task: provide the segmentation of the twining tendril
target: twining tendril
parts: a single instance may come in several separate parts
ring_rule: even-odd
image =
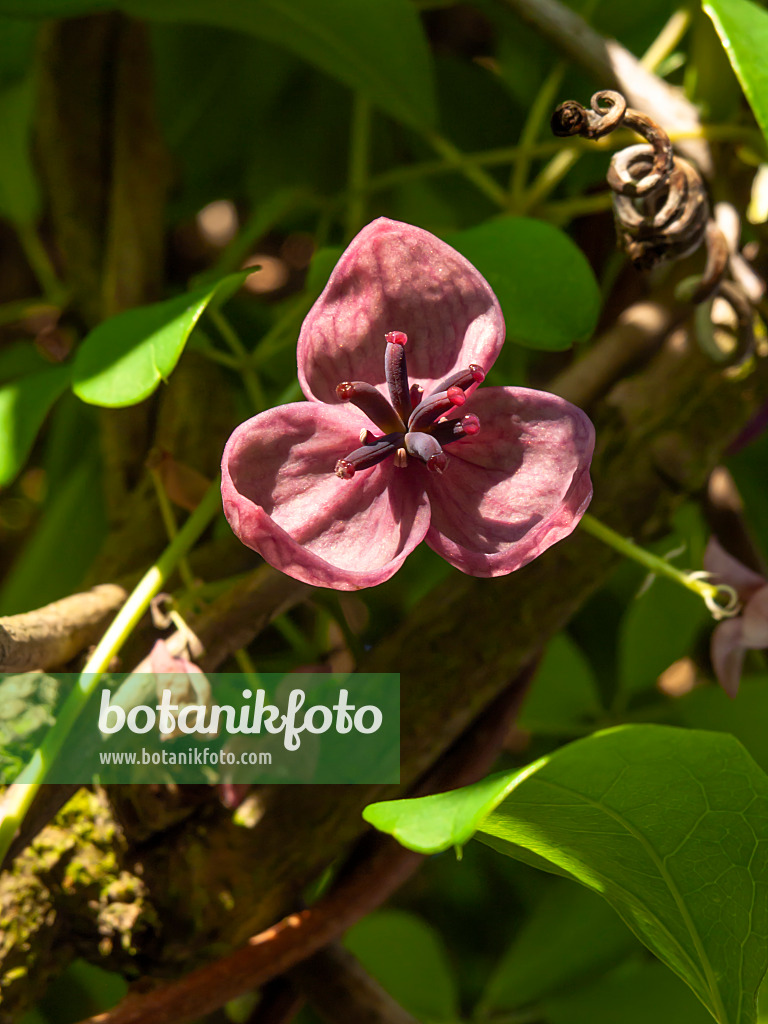
[[[621,126],[634,130],[647,141],[642,144],[629,146],[613,155],[606,179],[613,192],[613,207],[619,245],[638,269],[647,270],[666,260],[675,260],[690,255],[704,243],[707,255],[704,273],[688,290],[686,297],[696,305],[719,295],[735,312],[737,345],[730,359],[743,362],[752,352],[754,345],[753,307],[740,282],[724,279],[734,254],[721,229],[711,216],[708,197],[700,174],[690,163],[674,153],[668,134],[649,117],[629,107],[621,93],[605,89],[592,95],[589,109],[572,100],[559,105],[551,119],[552,133],[561,137],[578,135],[596,141]]]

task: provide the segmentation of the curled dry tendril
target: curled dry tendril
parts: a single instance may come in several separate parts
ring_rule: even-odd
[[[559,137],[578,135],[596,141],[623,125],[645,138],[647,142],[622,149],[612,157],[606,179],[613,192],[613,208],[619,244],[638,269],[647,270],[664,261],[686,257],[705,243],[707,256],[704,272],[690,293],[690,300],[697,304],[713,298],[717,294],[727,301],[736,314],[739,341],[736,356],[743,361],[754,348],[753,308],[742,287],[724,277],[733,254],[721,229],[711,216],[708,196],[700,174],[693,165],[674,153],[668,134],[649,117],[629,107],[621,94],[612,90],[603,90],[592,95],[589,110],[576,101],[566,101],[555,110],[551,120],[552,132]]]

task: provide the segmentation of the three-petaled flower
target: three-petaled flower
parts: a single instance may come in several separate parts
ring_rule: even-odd
[[[732,587],[743,605],[743,610],[739,616],[722,621],[713,630],[710,649],[712,664],[719,683],[730,697],[737,697],[745,654],[747,650],[768,648],[768,580],[752,570],[730,555],[713,536],[709,541],[703,559],[704,569],[718,581]]]
[[[502,576],[528,563],[575,528],[592,495],[589,468],[594,442],[593,425],[582,411],[553,394],[513,387],[487,387],[474,394],[501,349],[505,328],[500,306],[488,283],[465,258],[426,230],[381,218],[365,227],[350,244],[303,324],[298,343],[298,377],[307,401],[270,409],[241,424],[229,439],[223,456],[222,489],[225,513],[236,535],[278,569],[309,584],[347,590],[375,586],[390,578],[422,540],[458,569],[475,576]]]

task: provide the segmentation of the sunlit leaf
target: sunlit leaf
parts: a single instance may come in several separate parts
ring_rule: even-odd
[[[434,852],[479,828],[479,838],[509,856],[573,879],[603,895],[641,941],[682,978],[721,1024],[751,1024],[755,1019],[755,994],[768,964],[768,778],[734,738],[723,734],[673,729],[659,725],[615,728],[570,744],[521,773],[496,777],[454,794],[369,806],[365,818],[411,848]]]
[[[709,0],[702,6],[712,20],[752,109],[764,135],[768,141],[768,63],[765,56],[768,51],[768,10],[749,0]]]
[[[590,336],[596,325],[600,309],[600,294],[594,275],[583,253],[561,230],[545,222],[525,217],[508,217],[490,221],[473,228],[450,235],[446,239],[478,268],[496,293],[503,311],[509,340],[537,349],[562,350]]]
[[[2,440],[0,447],[0,485],[6,485],[14,478],[23,466],[40,428],[51,406],[67,387],[70,380],[70,368],[58,366],[44,369],[6,384],[0,388],[0,436]]]
[[[205,309],[215,298],[220,301],[232,294],[251,271],[241,271],[164,302],[125,311],[105,320],[89,333],[77,350],[73,365],[73,390],[83,401],[101,406],[116,407],[132,405],[148,397],[162,381],[167,379],[174,368],[195,325]]]

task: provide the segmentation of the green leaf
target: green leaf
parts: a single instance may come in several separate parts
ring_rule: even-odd
[[[593,273],[584,255],[564,233],[552,225],[535,219],[520,217],[509,217],[490,221],[445,239],[475,265],[495,291],[504,313],[508,339],[531,348],[550,350],[563,350],[571,347],[574,342],[588,338],[595,329],[600,310],[600,292]]]
[[[768,963],[768,859],[765,854],[768,831],[768,778],[733,737],[652,725],[612,729],[562,748],[513,792],[480,826],[491,846],[515,858],[543,863],[602,894],[642,942],[683,979],[720,1024],[754,1023],[756,993]]]
[[[424,854],[439,853],[451,847],[462,848],[475,833],[484,819],[522,779],[542,765],[543,761],[537,762],[518,772],[505,772],[492,775],[468,787],[420,798],[380,802],[369,805],[363,812],[364,819],[382,832],[389,833],[405,847]]]
[[[167,301],[122,312],[101,323],[88,334],[77,350],[73,364],[73,389],[76,395],[87,403],[110,407],[130,406],[147,398],[172,372],[195,325],[205,309],[213,300],[224,301],[239,287],[253,268],[228,276]]]
[[[768,11],[749,0],[709,0],[702,7],[712,20],[722,43],[765,137],[768,141],[768,64],[765,59],[768,48]]]
[[[589,663],[581,650],[566,633],[560,633],[553,638],[548,645],[518,719],[518,726],[534,733],[556,733],[573,725],[597,717],[601,712],[597,683]]]
[[[631,603],[620,625],[619,640],[619,677],[622,688],[630,693],[653,687],[659,675],[675,661],[688,654],[701,627],[710,620],[709,612],[700,598],[668,580],[656,579],[647,590]]]
[[[428,45],[415,7],[407,0],[314,0],[187,0],[49,0],[0,0],[0,13],[33,16],[71,16],[91,11],[117,8],[129,14],[151,20],[212,25],[250,33],[293,52],[351,88],[360,91],[377,106],[400,121],[416,127],[433,127],[436,121],[435,91]]]
[[[32,119],[33,87],[31,78],[10,84],[0,91],[0,137],[4,141],[0,150],[0,214],[16,224],[28,226],[34,223],[40,211],[40,199],[34,167],[31,159],[30,140]]]
[[[541,1008],[542,1018],[549,1024],[616,1024],[620,1020],[622,1024],[681,1024],[712,1024],[712,1017],[680,980],[657,961],[638,960],[623,964],[619,968],[583,987],[546,1000]]]
[[[4,385],[0,390],[0,436],[2,440],[0,447],[0,486],[6,485],[12,481],[23,466],[39,430],[51,406],[67,387],[70,380],[70,368],[58,366],[45,369]]]
[[[720,1024],[754,1024],[756,992],[768,963],[768,858],[765,853],[768,836],[768,778],[732,736],[649,725],[619,727],[573,743],[518,773],[497,776],[451,794],[367,808],[365,818],[409,847],[427,852],[445,848],[479,828],[484,842],[509,856],[575,880],[603,895],[637,937],[688,984]]]
[[[553,879],[546,894],[520,929],[496,965],[479,1005],[479,1017],[519,1009],[566,989],[569,995],[577,985],[603,973],[639,947],[636,939],[606,902],[591,891],[563,879]]]
[[[439,935],[422,919],[414,914],[400,910],[385,910],[372,913],[350,929],[345,935],[344,944],[395,1000],[420,1021],[450,1021],[458,1018],[458,999],[451,966]]]

